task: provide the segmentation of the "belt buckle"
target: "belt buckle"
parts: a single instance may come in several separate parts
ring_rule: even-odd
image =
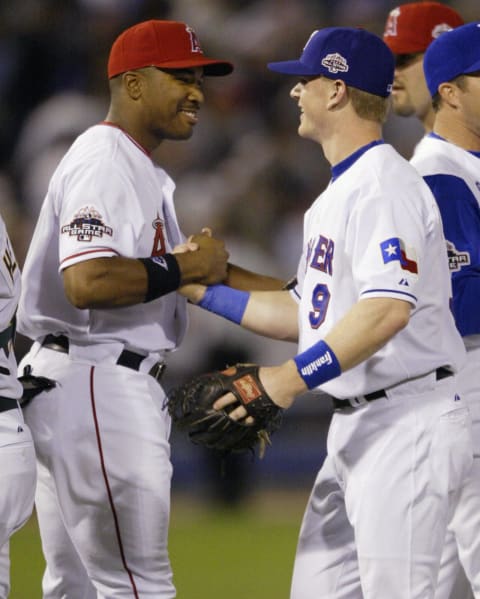
[[[165,370],[166,366],[167,365],[163,362],[156,362],[158,363],[154,364],[149,373],[152,377],[158,381],[160,380]]]
[[[368,403],[366,398],[362,395],[362,396],[351,397],[348,401],[353,408],[356,408],[367,403]]]

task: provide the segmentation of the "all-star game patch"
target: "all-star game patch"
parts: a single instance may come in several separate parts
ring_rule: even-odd
[[[448,254],[449,268],[451,272],[456,272],[460,271],[463,266],[467,266],[471,264],[470,255],[468,252],[462,252],[458,250],[453,243],[447,240],[447,250]]]
[[[103,216],[96,210],[94,206],[85,206],[74,215],[72,221],[68,224],[61,227],[61,234],[69,234],[69,236],[76,236],[79,241],[89,242],[94,238],[101,238],[105,235],[112,236],[113,230],[103,222]]]

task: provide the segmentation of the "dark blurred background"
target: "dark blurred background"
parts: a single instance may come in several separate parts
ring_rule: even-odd
[[[389,0],[20,0],[0,0],[0,211],[6,221],[18,260],[22,263],[52,171],[74,138],[87,127],[104,118],[108,104],[106,65],[111,43],[122,30],[136,22],[152,18],[183,20],[195,29],[206,54],[234,62],[236,71],[230,77],[206,79],[206,101],[191,141],[163,143],[155,158],[177,182],[176,203],[182,230],[188,235],[207,225],[225,239],[234,263],[288,280],[295,272],[301,244],[303,212],[329,181],[329,168],[318,146],[297,136],[298,110],[288,93],[294,81],[267,71],[266,62],[297,57],[312,31],[327,26],[361,26],[381,36],[388,12],[399,3]],[[308,489],[324,457],[325,440],[331,409],[327,399],[308,395],[296,402],[263,462],[246,455],[222,458],[192,445],[174,430],[172,434],[172,456],[175,468],[173,489],[234,506],[258,489]],[[202,371],[221,368],[238,361],[252,361],[267,365],[279,363],[295,354],[295,345],[258,338],[199,309],[192,309],[190,333],[180,350],[171,356],[165,382],[168,388]],[[389,116],[384,138],[408,158],[423,131],[415,120]],[[446,1],[468,21],[480,19],[479,0]],[[30,344],[19,336],[17,349],[20,358]]]

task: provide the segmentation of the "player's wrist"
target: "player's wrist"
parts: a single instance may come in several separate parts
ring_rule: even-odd
[[[224,285],[219,284],[210,286],[206,288],[202,298],[198,301],[197,305],[209,311],[219,315],[237,324],[241,324],[250,296],[250,292],[235,289]]]
[[[323,339],[303,352],[295,356],[294,360],[299,374],[309,389],[313,389],[330,380],[341,375],[341,368],[338,360],[334,352]]]
[[[173,254],[163,254],[162,256],[158,256],[147,258],[140,258],[139,261],[144,265],[147,275],[147,291],[145,296],[144,303],[151,301],[178,289],[181,281],[181,272],[177,260]]]

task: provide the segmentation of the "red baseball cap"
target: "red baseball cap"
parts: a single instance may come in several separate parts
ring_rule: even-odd
[[[420,52],[424,52],[433,40],[443,33],[464,24],[462,17],[453,9],[438,2],[415,2],[401,5],[390,11],[385,27],[383,39],[394,54],[408,54]]]
[[[171,69],[179,69],[197,67],[204,67],[204,74],[208,76],[222,76],[231,73],[234,66],[229,62],[205,57],[194,30],[184,23],[174,21],[156,20],[149,20],[135,25],[122,32],[113,43],[108,60],[108,77],[112,78],[124,72],[150,66]]]

